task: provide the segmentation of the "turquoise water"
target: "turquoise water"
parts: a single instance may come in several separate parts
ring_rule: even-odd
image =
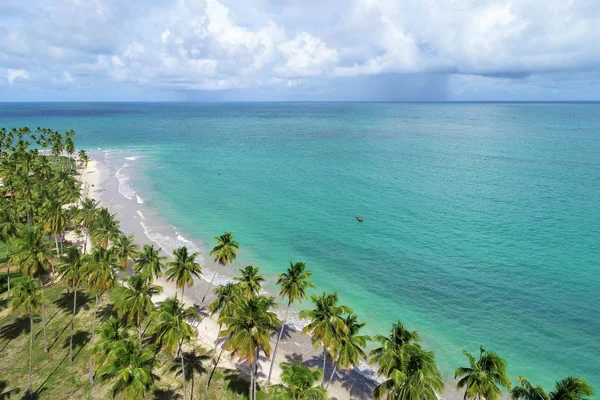
[[[132,182],[147,204],[160,209],[161,216],[191,236],[211,245],[213,236],[230,229],[242,245],[241,262],[258,264],[267,276],[274,277],[292,260],[306,260],[320,291],[338,290],[342,302],[352,307],[367,324],[368,333],[384,332],[398,318],[421,333],[427,345],[436,351],[438,361],[447,377],[464,362],[461,349],[476,352],[480,344],[508,359],[511,376],[522,375],[547,386],[566,375],[586,376],[600,392],[600,104],[422,104],[350,103],[148,104],[99,104],[0,104],[0,126],[38,125],[78,131],[77,144],[87,148],[124,148],[143,157],[146,181]]]

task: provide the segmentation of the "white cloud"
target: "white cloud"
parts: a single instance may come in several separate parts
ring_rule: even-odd
[[[14,12],[11,17],[0,17],[0,68],[9,71],[5,84],[28,78],[28,87],[44,87],[50,82],[70,88],[74,82],[91,87],[104,87],[113,82],[161,90],[214,90],[275,87],[296,90],[320,85],[324,80],[365,78],[385,74],[439,73],[448,75],[520,78],[534,76],[543,78],[523,80],[522,85],[542,85],[544,75],[569,71],[573,74],[581,74],[600,67],[600,47],[596,45],[600,32],[600,2],[547,0],[543,7],[535,0],[337,0],[323,3],[311,0],[292,4],[271,0],[249,0],[243,4],[230,0],[163,0],[149,4],[146,0],[115,1],[103,0],[32,0],[29,4],[16,0],[5,0]],[[488,79],[469,79],[469,87],[494,88]],[[598,88],[594,80],[588,87]]]
[[[12,85],[13,84],[18,80],[25,80],[29,79],[28,73],[24,70],[20,69],[8,69],[7,74],[7,79],[8,83]]]
[[[293,39],[283,43],[278,47],[284,58],[285,62],[275,67],[275,71],[278,75],[288,77],[307,77],[320,75],[328,72],[329,69],[338,62],[339,56],[336,50],[328,48],[326,44],[320,39],[305,32],[301,32]]]

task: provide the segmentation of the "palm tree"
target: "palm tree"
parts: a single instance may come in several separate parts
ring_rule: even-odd
[[[229,338],[223,347],[227,350],[231,351],[233,356],[245,360],[251,368],[250,400],[256,400],[256,376],[260,351],[264,352],[265,356],[269,357],[271,348],[270,341],[270,336],[277,328],[281,326],[281,322],[277,316],[271,309],[277,305],[272,297],[258,296],[249,299],[245,298],[240,298],[231,314],[224,315],[220,314],[219,323],[226,325],[227,329],[221,333],[220,337]]]
[[[88,156],[86,151],[82,149],[78,151],[78,159],[81,164],[84,168],[88,166],[87,165],[89,161],[89,156]]]
[[[13,289],[12,298],[12,305],[13,310],[18,311],[22,314],[29,314],[30,324],[30,335],[29,358],[29,382],[28,391],[31,397],[32,395],[32,352],[34,333],[33,313],[39,310],[42,304],[42,299],[39,281],[30,276],[18,281]]]
[[[377,374],[383,376],[390,376],[394,370],[403,370],[409,358],[410,353],[415,350],[413,349],[419,346],[420,338],[418,332],[406,329],[402,323],[399,321],[393,324],[390,335],[386,336],[379,334],[374,337],[375,341],[379,342],[380,346],[370,352],[370,363],[378,365]]]
[[[10,269],[11,265],[10,258],[10,247],[9,245],[19,233],[16,213],[11,201],[2,199],[0,204],[0,208],[4,211],[0,215],[0,241],[4,242],[6,248],[8,261],[7,262],[7,281],[9,296],[11,291],[10,276]]]
[[[486,351],[483,347],[480,347],[479,359],[475,359],[469,352],[463,350],[463,353],[469,361],[469,367],[459,367],[455,372],[455,378],[460,378],[457,384],[457,388],[461,389],[465,388],[465,393],[464,398],[494,400],[498,400],[501,396],[501,386],[507,389],[511,389],[511,383],[506,371],[506,361],[498,356],[496,353]]]
[[[78,212],[78,220],[81,225],[85,230],[85,240],[84,244],[83,253],[86,254],[87,252],[87,244],[89,236],[90,230],[96,218],[97,211],[97,207],[99,203],[90,198],[85,198],[81,203],[81,207]]]
[[[119,288],[118,299],[115,305],[120,315],[126,319],[129,324],[135,325],[138,329],[138,337],[141,341],[142,333],[142,322],[154,309],[154,304],[152,301],[152,297],[162,292],[162,287],[151,284],[151,278],[145,275],[135,274],[124,280],[126,285]]]
[[[66,256],[62,257],[59,271],[62,277],[73,290],[73,309],[71,323],[71,328],[69,352],[69,360],[72,364],[73,359],[72,355],[74,328],[77,300],[77,293],[79,286],[84,278],[83,272],[84,266],[80,251],[77,247],[69,247],[66,251]]]
[[[215,300],[209,304],[208,310],[211,314],[211,316],[218,312],[222,314],[231,314],[234,308],[235,303],[238,298],[242,296],[242,291],[239,285],[232,282],[230,282],[225,285],[216,287],[213,291],[216,296]],[[215,352],[218,344],[218,337],[215,341]],[[219,323],[219,332],[220,334],[222,325]]]
[[[115,398],[117,394],[121,394],[126,399],[139,399],[144,398],[153,390],[155,383],[155,378],[152,372],[155,362],[152,350],[148,347],[142,345],[138,339],[134,337],[129,337],[116,343],[111,350],[105,365],[101,367],[98,371],[99,378],[104,381],[109,380],[115,381],[111,389],[112,398]]]
[[[19,268],[23,276],[39,277],[40,281],[40,285],[42,289],[42,299],[43,297],[43,285],[41,281],[41,276],[51,269],[50,256],[50,252],[44,239],[43,233],[39,228],[32,226],[22,230],[17,238],[15,238],[11,246],[13,251],[9,262],[14,264]],[[44,351],[48,353],[46,329],[45,308],[43,300],[41,303],[42,311],[43,337]]]
[[[189,287],[193,286],[195,277],[199,278],[201,274],[201,265],[194,260],[200,254],[196,252],[189,255],[187,247],[183,246],[174,250],[174,254],[175,260],[166,264],[169,268],[166,272],[167,281],[175,281],[176,287],[181,289],[181,297],[183,302],[184,289],[186,285]]]
[[[96,363],[99,365],[103,365],[115,344],[121,340],[127,337],[127,327],[122,323],[120,318],[112,315],[107,321],[100,325],[97,331],[99,337],[91,351],[96,357]]]
[[[155,317],[156,322],[150,332],[157,334],[157,338],[164,348],[169,352],[175,354],[175,358],[179,353],[181,363],[183,382],[182,380],[183,394],[183,398],[185,398],[186,390],[186,382],[184,356],[182,349],[183,343],[191,340],[196,335],[196,331],[187,321],[201,318],[199,314],[194,307],[186,307],[175,298],[169,298],[161,303]]]
[[[151,277],[154,276],[158,278],[162,276],[162,272],[163,264],[164,260],[166,260],[166,256],[160,256],[161,248],[155,249],[153,245],[144,245],[143,251],[139,253],[137,258],[134,263],[134,273],[142,273],[147,275]]]
[[[44,226],[53,234],[55,239],[56,251],[57,257],[60,257],[61,252],[59,248],[59,238],[60,234],[64,231],[68,224],[66,212],[62,207],[61,203],[55,200],[47,201],[44,207],[44,213],[45,221]]]
[[[110,242],[116,239],[120,232],[119,229],[119,223],[115,218],[115,214],[111,214],[107,208],[100,208],[97,212],[91,227],[91,232],[92,242],[96,245],[107,248],[109,243]]]
[[[594,395],[593,389],[584,379],[573,377],[568,377],[560,381],[556,382],[554,390],[548,394],[542,386],[534,386],[525,378],[518,376],[519,385],[512,388],[510,393],[513,400],[587,400]]]
[[[114,248],[115,254],[120,262],[123,270],[127,268],[129,261],[135,259],[139,251],[139,246],[134,243],[134,239],[133,235],[125,235],[124,233],[120,233],[117,238],[112,247]]]
[[[374,390],[373,395],[375,399],[381,399],[385,394],[388,398],[408,400],[438,400],[436,394],[442,391],[444,386],[441,374],[435,363],[435,360],[433,352],[422,350],[419,345],[407,347],[405,354],[408,356],[400,369],[394,368],[386,375],[388,379],[384,381]]]
[[[231,263],[236,259],[239,246],[238,242],[233,239],[234,235],[229,232],[227,232],[222,235],[214,238],[217,242],[217,245],[212,249],[210,253],[213,257],[214,261],[223,267]],[[201,301],[203,303],[212,285],[217,272],[215,271],[212,277],[206,292]]]
[[[311,299],[315,306],[314,310],[303,310],[300,314],[301,318],[309,320],[309,324],[304,327],[303,332],[311,334],[311,340],[316,348],[323,346],[323,369],[322,386],[325,382],[325,367],[328,351],[332,350],[338,345],[338,341],[340,334],[347,334],[347,330],[342,315],[352,311],[347,307],[337,304],[338,300],[337,292],[329,294],[324,294],[320,296],[311,295]]]
[[[99,298],[105,291],[114,287],[117,280],[116,270],[117,266],[117,260],[112,249],[107,249],[98,246],[93,248],[91,254],[84,256],[84,261],[86,265],[85,274],[88,288],[94,292],[95,296],[95,303],[92,330],[91,343],[93,347],[94,342],[95,328]],[[89,381],[93,384],[93,353],[89,361]]]
[[[315,287],[313,283],[308,280],[313,274],[309,271],[305,271],[306,265],[302,262],[298,262],[294,263],[290,262],[290,266],[285,273],[280,274],[278,278],[277,284],[281,286],[279,296],[284,299],[287,299],[287,305],[282,324],[274,349],[267,381],[267,385],[270,384],[271,377],[279,343],[282,337],[291,304],[297,301],[302,302],[307,296],[306,289]]]
[[[326,390],[319,386],[314,386],[319,379],[322,372],[318,369],[312,369],[301,364],[297,361],[292,363],[281,363],[282,372],[281,379],[283,383],[282,387],[277,390],[274,395],[274,400],[327,400]]]
[[[72,136],[68,135],[67,135],[65,139],[65,149],[69,157],[69,163],[70,165],[70,160],[75,152],[75,147],[74,143],[72,139]]]
[[[264,277],[259,274],[259,268],[249,265],[240,270],[241,276],[233,279],[238,282],[239,282],[239,286],[243,294],[248,298],[250,298],[258,295],[260,291],[261,287],[261,283],[265,281]]]
[[[34,227],[22,229],[14,240],[11,246],[12,249],[11,262],[19,268],[24,276],[28,276],[39,277],[47,272],[51,269],[51,261],[50,263],[51,254],[46,243],[42,230],[34,226]]]
[[[354,313],[349,313],[344,319],[344,324],[346,328],[346,332],[340,332],[338,340],[338,345],[336,349],[337,357],[337,362],[334,363],[331,375],[326,387],[327,389],[332,380],[336,370],[336,367],[347,368],[358,365],[361,359],[366,359],[366,355],[363,349],[366,347],[366,343],[371,338],[367,335],[360,335],[359,332],[365,323],[358,322],[357,317]]]

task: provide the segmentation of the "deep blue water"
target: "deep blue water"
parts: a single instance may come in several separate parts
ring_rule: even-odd
[[[584,376],[600,389],[600,104],[467,103],[463,104],[353,103],[243,103],[239,104],[147,103],[0,104],[0,126],[36,126],[77,130],[76,143],[83,148],[120,148],[143,157],[146,180],[132,183],[149,205],[160,209],[161,216],[187,233],[212,245],[212,237],[226,230],[234,231],[244,250],[240,261],[258,264],[271,280],[293,260],[304,260],[314,272],[319,291],[338,290],[342,302],[352,307],[367,324],[368,333],[384,332],[398,319],[421,332],[427,345],[433,349],[446,376],[464,362],[461,349],[476,352],[480,344],[508,359],[511,376],[523,375],[546,386],[567,375]],[[355,220],[357,214],[365,218],[362,224]]]

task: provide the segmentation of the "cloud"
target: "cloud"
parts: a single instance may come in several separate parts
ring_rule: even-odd
[[[375,82],[383,89],[382,80],[393,79],[394,87],[398,87],[397,74],[432,76],[442,74],[453,90],[443,92],[456,96],[499,94],[502,86],[514,91],[513,95],[532,93],[560,96],[548,83],[560,77],[563,87],[570,78],[580,85],[583,77],[588,80],[587,93],[598,93],[598,76],[588,73],[600,68],[600,2],[549,0],[542,7],[534,0],[376,0],[282,2],[274,0],[250,0],[242,3],[232,0],[80,0],[30,1],[4,0],[0,6],[0,66],[7,74],[1,85],[11,85],[26,79],[31,90],[96,90],[113,86],[115,91],[188,93],[196,91],[242,91],[299,93],[310,88],[317,97],[322,95],[315,87],[337,87],[335,82]],[[456,87],[461,81],[470,89],[462,91]],[[357,89],[366,90],[365,85],[357,84]]]
[[[328,73],[330,68],[338,62],[339,56],[336,50],[328,48],[323,41],[305,32],[296,35],[294,39],[280,44],[278,48],[284,58],[285,62],[276,66],[275,69],[276,74],[286,77],[303,77],[316,76]]]
[[[18,69],[8,69],[7,74],[7,79],[8,83],[12,85],[13,84],[18,80],[25,80],[29,79],[28,73],[24,70]]]

